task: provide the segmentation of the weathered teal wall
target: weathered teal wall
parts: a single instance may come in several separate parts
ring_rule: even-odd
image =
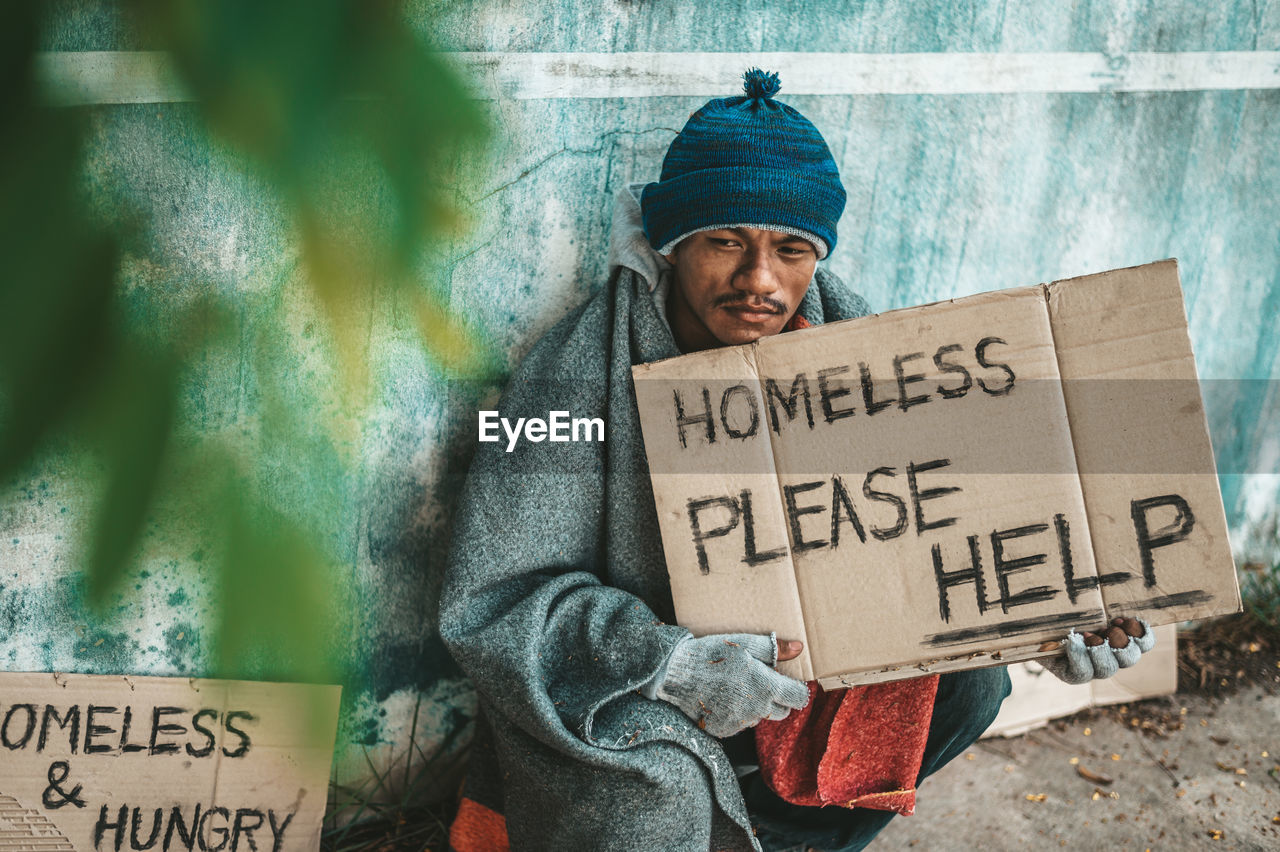
[[[1274,559],[1276,506],[1280,495],[1280,322],[1280,75],[1269,88],[1139,92],[788,95],[788,66],[781,58],[782,98],[802,111],[824,132],[840,165],[850,198],[830,265],[882,309],[1178,256],[1201,377],[1217,379],[1209,413],[1236,550],[1244,558]],[[476,4],[410,3],[407,12],[416,27],[453,50],[536,52],[702,51],[730,95],[743,68],[713,55],[725,51],[904,53],[1103,53],[1122,66],[1128,53],[1280,50],[1280,6],[1267,4],[1125,3],[704,2],[693,4],[562,1]],[[433,617],[452,505],[469,457],[477,393],[435,379],[390,299],[368,306],[388,331],[368,343],[383,393],[357,430],[358,476],[339,478],[337,464],[288,476],[289,499],[305,503],[311,489],[338,489],[343,513],[332,525],[364,617],[350,653],[367,677],[348,699],[345,742],[382,746],[381,760],[405,740],[413,706],[422,699],[418,737],[435,738],[467,716],[471,695],[434,636]],[[484,326],[510,367],[540,333],[603,281],[612,194],[627,181],[653,179],[672,136],[705,94],[626,98],[499,98],[487,104],[502,137],[484,176],[461,190],[476,227],[424,274],[438,275],[454,306]],[[164,323],[165,309],[207,287],[234,296],[245,350],[269,345],[279,381],[325,381],[301,306],[283,328],[270,319],[298,276],[297,250],[270,195],[206,137],[190,104],[94,105],[86,181],[104,216],[125,208],[144,210],[153,226],[123,271],[131,305]],[[143,564],[108,624],[95,627],[79,607],[72,543],[85,506],[77,477],[56,455],[0,496],[0,669],[197,674],[208,670],[207,621],[210,596],[198,553],[174,552]],[[149,49],[104,2],[53,3],[44,48],[53,51]],[[239,365],[207,364],[209,381],[193,390],[207,430],[251,428],[252,387],[225,380]]]

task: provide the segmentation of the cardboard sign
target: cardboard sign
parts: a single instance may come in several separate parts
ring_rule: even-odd
[[[193,852],[277,852],[318,849],[341,687],[172,678],[68,675],[41,673],[0,673],[0,850],[35,850]]]
[[[1175,260],[1042,285],[999,291],[835,323],[632,368],[678,622],[697,633],[770,632],[805,641],[805,653],[779,670],[829,688],[1043,656],[1071,628],[1094,629],[1115,615],[1141,615],[1154,625],[1236,611],[1241,604],[1188,333]]]

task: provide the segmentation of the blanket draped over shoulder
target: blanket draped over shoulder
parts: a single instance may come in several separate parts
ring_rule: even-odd
[[[497,408],[503,418],[548,417],[549,410],[567,411],[572,418],[601,418],[605,424],[605,442],[520,442],[508,453],[508,442],[480,443],[459,502],[440,612],[440,634],[477,689],[481,714],[466,795],[504,817],[514,849],[758,850],[733,769],[720,745],[673,705],[638,694],[686,631],[676,624],[630,370],[636,364],[681,355],[643,276],[618,266],[602,289],[540,339],[517,369]],[[811,325],[866,314],[866,303],[831,274],[819,269],[798,310]]]

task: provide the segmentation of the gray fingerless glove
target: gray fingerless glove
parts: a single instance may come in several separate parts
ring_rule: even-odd
[[[772,667],[777,663],[776,634],[715,634],[698,638],[686,637],[675,646],[664,667],[640,691],[648,697],[665,700],[679,708],[709,734],[716,737],[727,737],[766,719],[783,719],[794,709],[803,708],[809,701],[808,688],[804,683],[776,672]]]
[[[1139,637],[1130,637],[1125,648],[1112,648],[1109,642],[1093,647],[1085,646],[1082,635],[1072,630],[1065,640],[1066,654],[1041,661],[1044,668],[1060,680],[1069,684],[1081,684],[1096,679],[1104,679],[1112,676],[1120,669],[1135,665],[1144,653],[1154,648],[1155,636],[1150,625],[1145,620],[1138,619],[1145,633]]]

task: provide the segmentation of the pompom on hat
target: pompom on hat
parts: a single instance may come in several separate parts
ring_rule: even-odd
[[[663,162],[659,181],[645,185],[641,198],[644,232],[652,248],[664,255],[692,233],[728,227],[754,227],[796,235],[813,243],[821,260],[835,248],[837,224],[847,198],[834,160],[821,134],[808,119],[786,104],[773,99],[781,87],[778,75],[755,68],[744,73],[744,95],[712,100],[692,115],[670,146]]]

